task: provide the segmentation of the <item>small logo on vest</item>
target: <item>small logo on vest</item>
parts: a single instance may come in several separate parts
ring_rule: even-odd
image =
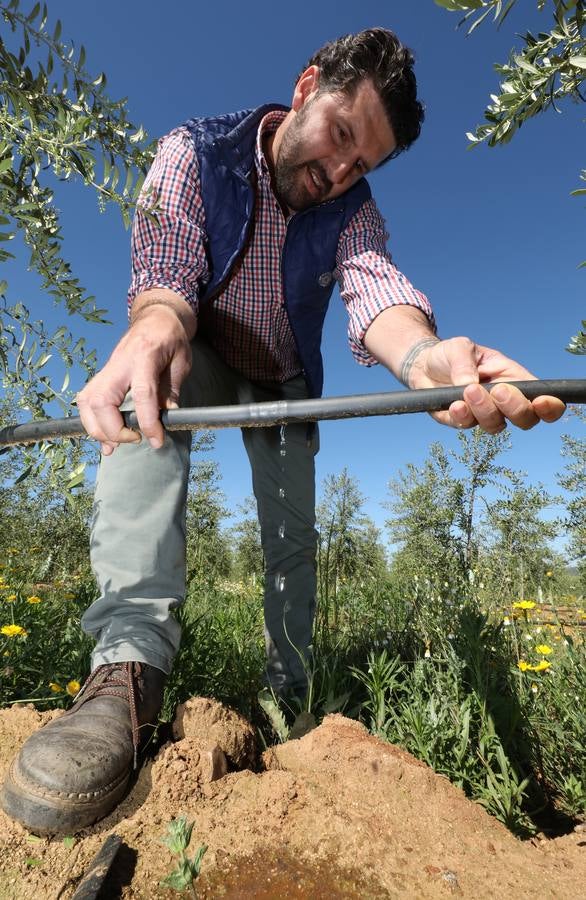
[[[318,283],[321,287],[325,288],[329,286],[332,282],[334,278],[333,273],[328,271],[321,274],[318,278]]]

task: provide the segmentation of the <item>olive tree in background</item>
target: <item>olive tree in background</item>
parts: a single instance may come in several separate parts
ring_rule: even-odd
[[[194,437],[192,448],[195,458],[189,475],[186,517],[187,538],[186,553],[188,587],[193,583],[213,582],[217,577],[229,574],[231,563],[231,551],[229,537],[223,529],[223,524],[228,514],[227,499],[221,488],[221,476],[218,464],[213,458],[206,458],[207,454],[213,451],[215,444],[215,435],[211,432],[199,432]]]
[[[249,496],[237,507],[241,517],[235,524],[230,531],[233,549],[233,574],[242,579],[251,579],[255,584],[258,579],[262,579],[264,571],[264,557],[261,542],[261,534],[257,511],[257,505],[254,496]]]
[[[340,475],[327,475],[322,484],[322,494],[316,510],[318,541],[318,564],[319,586],[322,598],[335,599],[341,583],[348,581],[359,582],[367,578],[381,575],[386,569],[386,561],[380,533],[371,519],[363,512],[366,499],[361,492],[355,479],[345,466]]]
[[[473,143],[487,142],[489,146],[507,143],[526,120],[552,107],[559,112],[563,103],[568,100],[578,104],[584,103],[583,83],[586,76],[586,39],[583,32],[586,22],[586,6],[584,0],[535,0],[539,11],[548,10],[551,14],[549,29],[535,35],[528,31],[521,35],[522,47],[513,49],[507,62],[494,65],[501,79],[498,93],[491,96],[491,102],[484,111],[485,121],[466,137]],[[435,0],[436,4],[450,11],[465,13],[459,24],[469,23],[468,35],[490,15],[499,28],[518,0]],[[571,340],[567,348],[571,353],[586,354],[586,318],[580,331]],[[586,186],[572,192],[574,196],[586,196]],[[580,178],[586,182],[586,169],[582,169]]]
[[[564,470],[558,477],[559,485],[571,495],[566,503],[566,515],[562,524],[567,528],[570,538],[568,549],[573,562],[577,567],[582,595],[586,593],[586,440],[582,438],[575,438],[568,435],[562,435],[562,454],[567,462]],[[586,414],[577,407],[574,412],[586,425]]]
[[[79,282],[65,257],[59,212],[52,186],[57,176],[60,182],[79,179],[96,192],[100,210],[110,201],[118,205],[126,226],[153,152],[146,143],[144,131],[127,120],[125,101],[112,101],[105,92],[106,75],[89,75],[85,67],[85,49],[63,41],[60,20],[49,26],[47,6],[37,3],[26,13],[21,11],[19,0],[0,1],[0,263],[23,261],[40,278],[41,295],[14,297],[6,280],[0,280],[0,370],[4,392],[12,399],[9,418],[17,420],[25,409],[28,416],[45,417],[52,406],[65,414],[70,411],[69,373],[74,366],[91,375],[96,357],[83,338],[71,333],[76,324],[105,322],[106,310],[98,307],[94,298]],[[66,442],[58,446],[42,445],[45,454],[29,456],[39,467],[49,454],[53,469],[65,469],[72,487],[83,479],[82,471],[71,470]],[[48,303],[60,305],[64,315],[55,331],[44,325]]]
[[[386,522],[392,542],[396,545],[391,574],[407,596],[423,581],[436,598],[449,590],[465,597],[469,589],[482,596],[517,599],[529,590],[535,591],[544,584],[546,570],[562,570],[563,562],[551,547],[559,529],[559,522],[547,518],[558,499],[549,495],[541,485],[534,487],[525,484],[525,474],[501,464],[500,457],[511,447],[507,431],[494,436],[476,429],[458,434],[460,450],[447,452],[439,443],[432,444],[423,465],[408,464],[389,485],[391,500],[385,504],[392,514]]]

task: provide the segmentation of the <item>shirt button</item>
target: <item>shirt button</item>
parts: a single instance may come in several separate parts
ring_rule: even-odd
[[[329,271],[321,274],[318,278],[318,284],[322,287],[328,287],[331,283],[333,279],[333,274]]]

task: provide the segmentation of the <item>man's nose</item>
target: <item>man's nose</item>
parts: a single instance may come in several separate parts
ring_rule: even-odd
[[[355,165],[354,161],[347,158],[340,157],[333,160],[329,168],[328,177],[333,184],[341,184],[346,181],[353,170]]]

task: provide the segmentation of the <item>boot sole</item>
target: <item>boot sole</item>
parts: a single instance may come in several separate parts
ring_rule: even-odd
[[[39,835],[71,835],[103,818],[113,810],[124,795],[130,780],[131,772],[124,772],[120,779],[99,792],[86,794],[68,794],[49,791],[27,779],[19,769],[18,758],[13,761],[0,794],[0,805],[6,814],[21,824],[28,830]]]

